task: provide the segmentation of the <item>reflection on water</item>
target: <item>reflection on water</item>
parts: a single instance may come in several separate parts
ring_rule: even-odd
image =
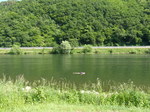
[[[97,78],[98,78],[103,81],[107,81],[109,80],[117,82],[126,82],[130,80],[134,81],[135,84],[142,85],[149,85],[150,83],[149,81],[150,77],[149,72],[150,74],[150,56],[148,55],[96,55],[98,54],[91,55],[87,55],[80,54],[76,55],[19,55],[1,55],[0,58],[0,72],[1,76],[4,74],[13,78],[17,75],[24,75],[25,78],[32,81],[32,80],[36,80],[41,78],[45,78],[48,80],[52,78],[52,77],[59,80],[60,79],[64,78],[72,82],[78,83],[79,84],[87,82],[95,82]],[[87,73],[83,75],[76,74],[72,74],[75,72],[83,72]]]

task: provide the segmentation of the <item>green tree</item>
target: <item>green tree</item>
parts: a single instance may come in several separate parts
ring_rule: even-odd
[[[23,0],[19,1],[15,0],[9,0],[11,1],[0,2],[0,47],[10,47],[15,44],[22,46],[55,46],[56,44],[60,44],[64,40],[69,41],[72,46],[81,46],[86,44],[95,45],[103,45],[107,46],[114,45],[150,45],[150,37],[149,33],[150,29],[150,0]]]

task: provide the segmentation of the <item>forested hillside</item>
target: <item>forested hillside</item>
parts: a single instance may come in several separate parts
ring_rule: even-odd
[[[120,45],[120,46],[125,45],[150,45],[150,0],[25,0],[19,1],[11,0],[13,1],[1,2],[0,5],[0,47],[10,47],[15,44],[22,46],[53,46],[62,42],[62,40],[67,40],[74,46],[78,46],[86,44],[91,44],[96,46],[99,45],[113,46]]]

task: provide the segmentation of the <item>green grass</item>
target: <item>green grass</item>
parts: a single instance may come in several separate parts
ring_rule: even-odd
[[[49,54],[51,53],[52,49],[48,49],[46,48],[44,49],[22,49],[22,53],[23,52],[22,54]],[[1,49],[0,52],[0,54],[10,54],[10,50],[8,49]]]
[[[1,49],[0,52],[0,54],[8,54],[10,50],[6,49]]]
[[[114,49],[110,48],[94,48],[91,50],[93,51],[85,54],[150,54],[150,49],[148,48],[112,48]],[[81,49],[75,48],[77,49],[73,49],[72,53],[75,54],[83,54],[83,52],[84,54],[83,49],[79,48]]]
[[[92,112],[93,111],[99,111],[96,109],[103,110],[107,110],[114,111],[111,109],[115,109],[120,111],[133,110],[148,110],[149,107],[150,109],[150,95],[149,91],[147,91],[139,87],[136,87],[132,82],[124,84],[118,84],[118,86],[112,86],[112,84],[106,92],[102,85],[101,81],[97,80],[97,82],[95,83],[86,84],[82,85],[79,87],[77,87],[73,84],[63,81],[56,81],[52,79],[51,81],[47,81],[44,79],[32,82],[27,81],[22,77],[17,78],[16,80],[8,79],[4,78],[0,79],[0,111],[6,111],[17,112],[21,111],[26,112],[33,110],[37,111],[41,111],[51,110],[55,112],[59,111],[59,107],[62,112],[72,111],[73,112],[79,110],[83,111],[83,112],[88,110]]]
[[[23,50],[25,54],[50,54],[52,50],[53,49],[49,49],[46,48],[42,49],[25,49]]]
[[[150,52],[150,49],[146,48],[112,48],[114,49],[110,48],[95,48],[92,50],[93,51],[88,54],[150,54],[149,50]],[[74,54],[83,53],[82,50],[83,49],[74,49],[73,52]]]
[[[150,109],[141,108],[133,107],[128,108],[126,107],[121,106],[101,105],[99,106],[83,104],[81,105],[77,104],[57,103],[44,103],[42,104],[36,104],[30,105],[26,105],[19,107],[14,107],[7,109],[0,110],[2,112],[149,112],[150,110]]]
[[[104,54],[147,54],[147,51],[150,49],[146,48],[119,48],[109,49],[105,48],[107,49],[102,49],[98,48],[100,49],[95,49],[96,54],[97,53]]]

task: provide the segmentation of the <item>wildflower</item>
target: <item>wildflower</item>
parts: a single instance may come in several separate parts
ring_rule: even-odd
[[[80,93],[83,94],[94,94],[98,95],[100,93],[95,91],[96,90],[91,91],[87,91],[81,90]]]
[[[83,94],[90,94],[92,92],[88,91],[81,90],[80,93]]]
[[[83,90],[81,90],[80,93],[84,94],[86,92]]]
[[[28,92],[31,90],[31,87],[29,86],[24,87],[26,88],[22,88],[23,91]]]

